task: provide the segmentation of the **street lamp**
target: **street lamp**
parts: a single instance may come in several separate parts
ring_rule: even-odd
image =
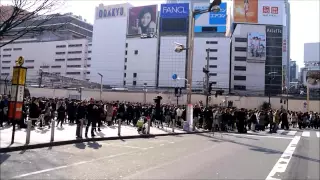
[[[100,73],[97,74],[100,76],[100,101],[102,101],[102,90],[103,86],[102,81],[103,77],[104,76]]]
[[[192,72],[193,58],[194,38],[194,37],[195,16],[198,15],[210,12],[219,12],[220,8],[221,0],[213,0],[209,5],[208,9],[198,10],[191,10],[191,13],[189,19],[188,40],[188,45],[186,49],[183,45],[182,45],[178,43],[174,43],[176,44],[175,52],[181,53],[184,50],[188,50],[187,69],[187,80],[186,78],[187,84],[187,105],[188,103],[187,110],[187,116],[186,118],[189,125],[193,124],[192,120],[193,118],[193,106],[191,101],[192,89]]]

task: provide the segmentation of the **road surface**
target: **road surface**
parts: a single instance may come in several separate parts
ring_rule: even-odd
[[[301,137],[302,132],[297,132],[295,136],[273,135],[260,135],[220,134],[204,134],[161,137],[150,139],[141,139],[93,142],[24,151],[1,154],[1,179],[273,179],[319,179],[319,137]]]

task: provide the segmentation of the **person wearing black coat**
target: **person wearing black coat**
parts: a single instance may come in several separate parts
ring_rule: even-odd
[[[60,122],[60,127],[62,128],[63,123],[66,117],[66,110],[65,106],[63,102],[61,102],[59,108],[57,110],[57,121],[58,121],[56,126],[57,128]]]
[[[86,113],[86,108],[83,101],[82,103],[81,101],[81,105],[80,103],[77,108],[76,119],[76,125],[77,123],[76,132],[76,137],[78,138],[82,138],[82,134],[80,134],[81,130],[80,132],[81,124],[81,119],[85,119]]]

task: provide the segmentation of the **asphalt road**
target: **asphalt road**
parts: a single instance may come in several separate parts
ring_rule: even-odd
[[[13,152],[5,154],[1,154],[1,179],[266,179],[271,177],[275,179],[319,179],[319,139],[309,139],[298,136],[284,137],[249,135],[227,134],[222,135],[218,133],[213,138],[211,134],[206,134],[160,137],[153,139],[137,139],[121,141],[111,141],[95,142],[38,149],[21,152]],[[288,164],[285,164],[281,158],[287,159]],[[280,174],[278,168],[282,168],[283,172]]]

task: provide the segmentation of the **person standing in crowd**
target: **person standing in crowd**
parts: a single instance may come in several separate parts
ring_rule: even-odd
[[[80,134],[81,123],[83,123],[86,116],[87,111],[86,113],[86,111],[85,102],[80,102],[77,108],[76,115],[76,125],[77,123],[76,132],[76,137],[78,138],[82,138],[82,134]]]
[[[35,98],[33,98],[32,101],[31,106],[30,104],[29,117],[31,121],[32,127],[35,127],[36,126],[36,122],[38,121],[41,111],[39,107],[39,104],[37,99]]]
[[[59,106],[57,110],[57,115],[58,115],[57,119],[58,121],[56,126],[57,128],[60,122],[60,128],[62,128],[63,123],[66,117],[66,110],[64,101],[61,101]]]

